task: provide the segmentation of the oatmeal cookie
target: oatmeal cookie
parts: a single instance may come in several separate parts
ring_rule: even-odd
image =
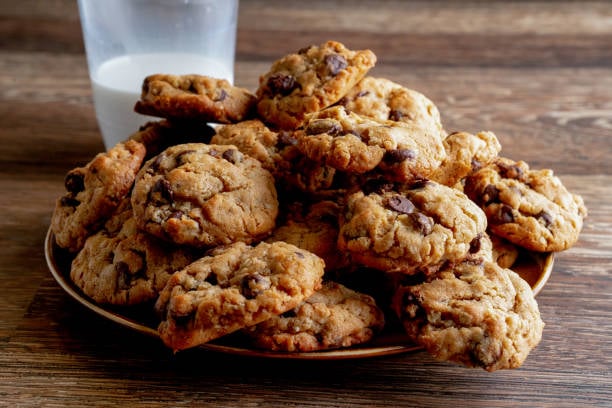
[[[70,170],[65,177],[65,187],[68,192],[57,200],[51,220],[51,229],[54,234],[57,245],[72,252],[77,252],[82,248],[87,238],[101,228],[106,220],[111,216],[124,197],[128,195],[145,155],[145,147],[140,143],[133,140],[118,144],[106,152],[98,154],[87,165]]]
[[[209,145],[193,143],[173,146],[147,162],[138,174],[132,195],[132,204],[139,227],[154,235],[176,243],[204,247],[227,244],[237,241],[251,242],[267,235],[273,229],[278,211],[278,204],[273,177],[258,161],[243,154],[231,145]]]
[[[137,229],[129,199],[127,197],[114,216],[110,218],[103,229],[91,236],[86,240],[83,248],[72,261],[70,273],[71,280],[88,296],[99,304],[134,305],[154,300],[174,272],[183,268],[199,257],[197,252],[183,247],[175,247]]]
[[[389,272],[401,272],[406,274],[423,273],[432,273],[447,262],[457,262],[467,257],[471,251],[476,252],[481,248],[474,248],[473,240],[479,240],[486,229],[486,217],[480,208],[461,192],[434,182],[422,180],[411,185],[384,185],[380,190],[366,194],[362,191],[351,194],[347,199],[347,204],[341,218],[338,246],[342,250],[348,251],[353,261],[365,266]]]
[[[377,333],[384,327],[384,315],[371,296],[357,292],[335,282],[326,281],[321,289],[317,291],[294,309],[280,315],[271,318],[244,330],[252,339],[254,345],[259,348],[275,351],[294,352],[309,352],[336,348],[347,347],[368,342]]]
[[[147,115],[171,119],[183,119],[196,120],[201,122],[232,123],[244,120],[252,116],[256,102],[255,96],[246,89],[231,85],[227,80],[198,75],[178,75],[157,74],[146,77],[143,82],[141,96],[134,108],[136,112]]]
[[[163,318],[157,330],[165,344],[175,350],[185,349],[207,342],[245,327],[250,326],[291,310],[321,287],[324,262],[312,253],[283,242],[261,243],[254,247],[238,242],[228,246],[215,248],[210,254],[196,261],[172,276],[158,298],[156,308]]]
[[[515,244],[530,250],[541,252],[558,251],[566,250],[577,241],[587,211],[582,198],[569,192],[551,170],[533,170],[523,161],[516,162],[507,158],[500,157],[490,164],[476,171],[466,178],[464,192],[486,212],[491,232]]]
[[[439,135],[440,139],[444,139],[446,135],[442,125],[438,109],[432,101],[428,99],[425,95],[384,78],[378,78],[366,76],[347,93],[338,103],[344,106],[349,110],[363,116],[371,117],[381,121],[390,120],[414,124],[425,129],[429,129],[431,133]]]
[[[447,186],[454,186],[473,171],[478,169],[492,162],[498,155],[501,149],[501,145],[493,132],[483,131],[474,135],[467,132],[455,132],[448,135],[443,141],[446,156],[439,167],[430,175],[431,179]]]
[[[259,86],[256,92],[258,113],[263,120],[282,129],[295,129],[301,124],[306,114],[318,111],[335,103],[355,85],[375,64],[376,58],[373,52],[369,50],[351,51],[342,44],[331,40],[318,46],[311,46],[284,57],[274,62],[269,71],[260,77]]]
[[[418,178],[428,177],[440,164],[446,155],[440,138],[424,129],[412,124],[390,121],[379,121],[355,114],[342,106],[334,106],[310,115],[304,125],[304,129],[296,132],[300,150],[311,159],[343,171],[353,173],[363,173],[376,169],[385,173],[387,177],[399,181],[408,181]]]
[[[493,262],[486,261],[482,263],[465,262],[440,271],[423,283],[410,286],[400,286],[393,299],[394,307],[409,337],[437,359],[456,362],[471,367],[480,367],[489,371],[519,367],[533,348],[539,343],[544,326],[532,291],[528,284],[513,271],[502,268]]]

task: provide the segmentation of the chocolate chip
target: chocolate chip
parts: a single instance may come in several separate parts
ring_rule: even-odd
[[[336,54],[332,54],[324,56],[324,61],[326,65],[328,70],[332,76],[336,76],[340,72],[345,69],[348,65],[347,61],[342,55]]]
[[[295,254],[298,258],[304,259],[305,257],[303,253],[296,251]]]
[[[418,229],[421,234],[425,236],[430,234],[433,230],[434,224],[433,220],[429,217],[421,213],[420,212],[409,214],[413,222],[414,226]]]
[[[284,318],[293,318],[297,316],[295,309],[291,309],[281,314],[280,316]]]
[[[482,234],[477,234],[477,236],[470,242],[469,253],[474,254],[480,251],[482,245],[481,244]]]
[[[489,184],[484,188],[482,198],[482,202],[486,205],[493,203],[498,201],[500,191],[495,185],[491,184]]]
[[[122,290],[126,290],[130,288],[131,276],[129,265],[122,261],[115,264],[115,270],[117,273],[117,287]]]
[[[402,162],[406,160],[413,160],[417,155],[416,151],[409,149],[396,149],[392,150],[386,151],[383,157],[383,161],[390,164],[394,163],[398,163]]]
[[[206,282],[214,286],[218,285],[218,279],[216,274],[211,272],[205,279],[205,283]]]
[[[160,154],[155,157],[151,162],[147,171],[150,174],[156,173],[160,169],[162,161],[163,161],[164,157],[164,155]]]
[[[357,98],[358,98],[366,96],[370,94],[370,91],[366,90],[361,90],[363,91],[358,92],[356,96],[354,97]]]
[[[62,196],[60,200],[60,205],[66,207],[77,207],[80,203],[81,202],[72,197],[68,196]]]
[[[225,100],[228,96],[228,93],[223,89],[221,89],[215,101],[221,102]]]
[[[233,164],[235,164],[240,161],[241,157],[240,153],[235,149],[228,149],[222,153],[222,158]]]
[[[388,117],[389,120],[396,121],[401,121],[401,120],[404,116],[404,115],[401,111],[391,109],[393,110],[390,110]]]
[[[85,189],[84,182],[84,175],[80,173],[71,172],[66,175],[64,183],[67,191],[71,193],[76,194],[84,190]]]
[[[287,95],[291,93],[295,89],[299,86],[294,77],[290,75],[281,74],[280,72],[276,74],[272,75],[268,78],[267,85],[271,90],[273,94]]]
[[[196,151],[192,149],[189,150],[186,150],[181,152],[178,154],[177,155],[175,161],[176,159],[177,167],[186,163],[186,157],[187,155],[192,153]]]
[[[512,207],[508,206],[510,205],[503,204],[500,209],[499,221],[500,219],[501,223],[511,223],[515,220]]]
[[[429,179],[423,178],[417,178],[410,183],[409,188],[409,189],[413,190],[420,189],[424,188],[431,183]]]
[[[314,119],[308,123],[306,130],[306,134],[309,135],[327,134],[331,136],[335,136],[341,133],[343,129],[340,123],[335,120],[331,119]]]
[[[554,220],[552,215],[543,210],[536,216],[543,221],[545,226],[548,227],[552,224]]]
[[[289,131],[282,131],[278,133],[277,141],[277,145],[282,146],[293,146],[297,145],[298,141],[293,132]]]
[[[517,165],[511,164],[513,165],[508,165],[502,162],[498,162],[497,165],[499,169],[499,174],[504,178],[516,179],[520,179],[523,175],[523,170]]]
[[[410,201],[407,197],[399,195],[395,195],[390,197],[386,201],[386,206],[391,209],[397,212],[405,214],[409,214],[414,212],[415,208],[414,204]]]
[[[173,190],[170,182],[163,178],[159,178],[153,186],[151,190],[151,195],[155,194],[159,194],[161,199],[169,202],[173,202]]]
[[[303,55],[307,53],[307,52],[315,46],[311,45],[302,48],[298,50],[298,54]]]
[[[247,299],[251,299],[255,298],[265,291],[271,287],[271,283],[268,277],[256,273],[243,278],[241,287],[242,293]]]

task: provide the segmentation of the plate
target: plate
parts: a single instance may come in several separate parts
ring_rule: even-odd
[[[198,346],[206,350],[237,355],[269,358],[315,360],[328,360],[351,359],[385,356],[422,350],[422,348],[410,342],[404,334],[389,331],[381,333],[371,342],[365,345],[348,348],[313,352],[296,352],[292,353],[264,351],[250,348],[241,343],[240,338],[229,336]],[[123,308],[98,305],[81,292],[79,288],[73,284],[70,278],[70,255],[55,245],[53,234],[49,228],[45,239],[44,250],[47,264],[55,280],[66,293],[82,305],[102,317],[125,327],[149,336],[158,338],[157,323],[150,309],[144,310],[137,308]],[[540,292],[546,283],[551,273],[554,261],[553,253],[525,253],[521,254],[512,269],[524,278],[531,286],[536,295]]]

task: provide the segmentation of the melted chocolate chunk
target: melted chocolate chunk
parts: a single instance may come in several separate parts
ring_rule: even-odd
[[[425,188],[428,184],[432,183],[428,179],[424,178],[418,178],[414,180],[413,180],[409,187],[412,190],[420,189]]]
[[[388,117],[389,120],[396,121],[401,121],[401,120],[404,116],[403,112],[399,111],[401,110],[397,110],[391,109],[393,110],[390,110]]]
[[[412,214],[415,210],[415,206],[407,197],[399,195],[395,195],[390,197],[386,200],[386,206],[395,211],[400,213],[407,214]]]
[[[547,228],[552,224],[554,220],[552,215],[543,210],[536,216],[544,222],[544,224]]]
[[[517,165],[508,165],[504,163],[498,162],[497,165],[499,169],[499,173],[503,178],[518,179],[522,178],[523,174],[523,170]]]
[[[66,175],[64,183],[67,191],[73,194],[77,194],[85,189],[84,182],[84,175],[80,173],[71,172]]]
[[[470,242],[469,253],[474,254],[480,251],[482,244],[481,245],[482,234],[479,233],[474,239]]]
[[[434,224],[433,220],[429,217],[421,213],[413,213],[410,215],[415,227],[418,229],[421,234],[425,236],[430,234],[433,230]]]
[[[278,133],[277,144],[279,146],[293,146],[297,145],[298,141],[293,132],[287,131],[282,131]]]
[[[383,161],[390,164],[402,162],[406,160],[413,160],[417,155],[416,151],[409,149],[396,149],[385,152],[383,157]]]
[[[174,193],[171,185],[166,179],[160,178],[153,186],[150,192],[150,198],[154,198],[154,195],[159,196],[160,201],[173,202],[173,197]]]
[[[343,130],[342,125],[335,120],[331,119],[316,119],[309,122],[306,131],[306,135],[316,135],[325,133],[331,136],[335,136],[340,134]]]
[[[487,185],[483,191],[482,200],[484,204],[484,205],[488,205],[494,202],[498,202],[500,190],[494,185],[490,184],[488,185]]]
[[[241,157],[240,153],[235,149],[228,149],[222,153],[222,158],[233,164],[235,164],[240,161]]]
[[[394,189],[394,183],[392,183],[383,179],[371,179],[366,181],[362,187],[362,190],[366,196],[372,193],[381,194],[387,191],[390,191]]]
[[[343,70],[348,66],[346,59],[342,55],[336,54],[325,55],[324,61],[326,65],[328,70],[332,76],[335,76]]]
[[[271,283],[268,277],[255,273],[256,274],[249,275],[243,278],[241,287],[241,291],[244,297],[248,299],[254,299],[266,290],[271,287]]]
[[[513,210],[509,205],[503,204],[500,209],[499,219],[501,223],[511,223],[515,221]]]
[[[293,76],[278,73],[270,76],[267,83],[273,94],[287,95],[291,93],[299,85]]]

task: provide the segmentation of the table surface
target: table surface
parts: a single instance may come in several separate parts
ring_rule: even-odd
[[[423,351],[379,358],[339,361],[294,361],[258,359],[194,350],[173,354],[157,341],[106,321],[76,303],[55,283],[44,261],[43,242],[55,200],[63,192],[63,177],[69,169],[88,161],[103,148],[95,120],[76,4],[70,0],[1,0],[0,9],[0,237],[0,406],[22,407],[117,406],[332,406],[336,407],[363,406],[509,406],[552,407],[612,406],[612,282],[612,23],[612,2],[311,1],[241,1],[236,64],[236,83],[252,90],[273,60],[307,45],[335,39],[354,49],[370,48],[379,56],[372,74],[391,79],[425,94],[438,105],[446,130],[494,130],[503,145],[502,155],[527,161],[533,168],[552,168],[570,190],[583,196],[589,211],[580,239],[573,248],[557,255],[552,276],[537,299],[545,325],[543,339],[521,368],[490,373],[435,361]]]

